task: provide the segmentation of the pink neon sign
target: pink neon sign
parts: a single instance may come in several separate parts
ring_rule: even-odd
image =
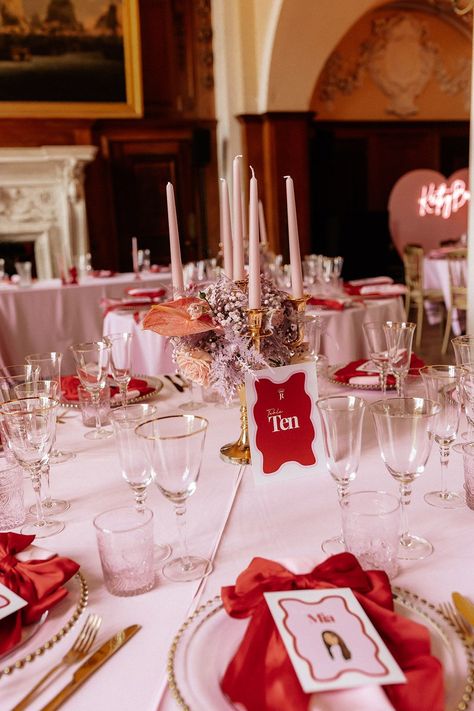
[[[445,219],[448,219],[452,213],[456,213],[470,198],[470,193],[466,188],[465,181],[458,179],[453,181],[449,188],[443,181],[437,188],[433,182],[428,185],[423,185],[421,195],[418,200],[419,210],[419,216],[433,215],[440,216]]]

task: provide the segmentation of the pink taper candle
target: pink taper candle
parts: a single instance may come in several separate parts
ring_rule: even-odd
[[[138,266],[138,248],[137,239],[136,237],[132,237],[132,256],[133,270],[135,274],[137,274],[139,269]]]
[[[183,293],[184,289],[183,270],[182,266],[178,227],[173,185],[168,181],[166,188],[169,234],[171,262],[172,282],[174,293]]]
[[[257,181],[252,167],[250,167],[252,174],[250,182],[249,221],[249,270],[248,301],[249,309],[259,309],[261,305],[260,257],[259,225],[258,222],[258,190]]]
[[[233,163],[233,176],[232,195],[233,217],[232,231],[233,235],[233,280],[243,280],[245,276],[244,261],[244,253],[242,223],[242,200],[240,160],[243,157],[239,155],[234,158]]]
[[[225,179],[221,179],[220,223],[220,237],[223,248],[224,274],[231,280],[233,279],[233,250],[231,226],[229,196],[227,184]]]
[[[301,260],[297,219],[293,179],[289,176],[284,176],[286,180],[287,210],[289,239],[289,246],[291,273],[292,297],[299,298],[303,297],[303,282]]]

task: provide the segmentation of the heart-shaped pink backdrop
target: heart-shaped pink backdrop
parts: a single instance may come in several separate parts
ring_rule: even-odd
[[[392,239],[401,256],[405,245],[411,243],[421,245],[426,252],[439,247],[441,241],[450,240],[459,240],[462,234],[467,232],[467,222],[468,200],[456,211],[452,211],[450,216],[446,219],[440,215],[432,214],[420,215],[420,205],[419,200],[422,195],[423,187],[433,183],[437,189],[442,182],[447,184],[448,190],[455,180],[463,180],[468,190],[468,168],[454,172],[447,180],[439,171],[421,169],[412,171],[407,173],[399,179],[392,189],[388,202],[389,218],[389,227]]]

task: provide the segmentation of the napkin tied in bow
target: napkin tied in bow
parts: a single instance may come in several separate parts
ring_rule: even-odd
[[[350,587],[406,676],[408,683],[388,685],[383,689],[396,711],[444,711],[443,675],[440,662],[430,654],[430,638],[426,628],[395,613],[393,609],[392,594],[388,578],[383,571],[364,571],[353,554],[343,553],[332,557],[305,574],[294,574],[276,562],[256,557],[239,576],[235,585],[223,588],[221,593],[225,609],[230,616],[238,618],[252,617],[237,651],[227,668],[221,683],[222,690],[234,704],[240,703],[249,711],[307,711],[310,697],[302,689],[264,597],[263,592],[341,587]]]
[[[34,541],[34,537],[10,532],[0,534],[0,582],[28,602],[27,606],[4,618],[0,622],[0,654],[5,653],[20,641],[22,626],[37,622],[44,612],[54,606],[69,593],[62,585],[77,573],[80,566],[75,562],[69,559],[55,555],[47,560],[30,560],[23,562],[17,559],[16,555],[27,548]]]

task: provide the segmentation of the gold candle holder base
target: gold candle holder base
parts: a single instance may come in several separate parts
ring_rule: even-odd
[[[251,463],[251,459],[248,432],[248,422],[246,401],[245,386],[243,385],[239,388],[240,410],[240,418],[241,430],[240,435],[237,441],[223,445],[220,450],[220,456],[222,460],[228,463],[239,465],[246,465]]]
[[[297,298],[290,295],[288,299],[297,314],[297,335],[295,339],[285,345],[291,348],[298,348],[303,343],[305,335],[304,332],[304,326],[302,322],[302,318],[306,310],[306,306],[311,296],[306,294],[301,297]]]

